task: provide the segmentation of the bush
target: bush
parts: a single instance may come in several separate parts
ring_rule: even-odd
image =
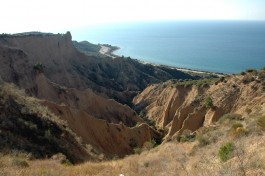
[[[234,123],[229,131],[230,135],[232,135],[234,137],[239,137],[245,135],[247,135],[249,131],[245,128],[243,126],[241,123],[235,122],[237,123]]]
[[[148,141],[143,144],[143,149],[145,150],[149,150],[153,148],[157,145],[155,140],[153,139],[150,141]]]
[[[38,63],[33,65],[33,69],[41,72],[44,70],[44,65],[42,63]]]
[[[259,118],[257,122],[257,125],[263,130],[265,130],[265,116],[263,116]]]
[[[244,126],[240,123],[235,123],[232,125],[232,129],[236,130],[237,128],[242,127]]]
[[[221,124],[227,120],[242,120],[242,116],[238,114],[230,113],[224,115],[218,120]]]
[[[204,146],[210,144],[210,143],[209,139],[202,135],[203,134],[198,134],[196,137],[197,141],[198,139],[199,145],[200,146]]]
[[[134,148],[134,154],[141,154],[142,150],[141,148],[137,147],[138,148]]]
[[[66,166],[70,166],[73,165],[68,159],[64,159],[60,161],[60,163]]]
[[[221,161],[225,162],[231,158],[232,158],[232,154],[234,149],[234,144],[231,142],[229,142],[225,144],[220,147],[219,152],[220,153],[218,153],[221,160]]]
[[[213,105],[213,99],[212,101],[211,97],[207,97],[204,102],[205,107],[207,108],[211,108]]]
[[[246,72],[251,73],[255,73],[256,75],[257,71],[256,69],[247,69]]]
[[[245,75],[242,80],[243,83],[246,84],[247,84],[255,80],[252,76],[248,75]]]
[[[143,144],[142,148],[138,147],[133,149],[135,154],[139,154],[144,151],[149,150],[155,147],[156,145],[157,147],[157,144],[155,140],[155,139],[150,140],[152,141],[147,141]]]
[[[29,167],[29,165],[26,160],[18,158],[14,158],[12,161],[12,165],[14,166],[23,167]]]

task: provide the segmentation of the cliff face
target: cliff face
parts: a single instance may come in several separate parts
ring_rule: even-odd
[[[173,78],[192,78],[189,75],[179,71],[165,68],[155,67],[151,65],[142,64],[134,60],[127,58],[117,58],[113,59],[107,58],[103,58],[99,56],[93,55],[88,56],[78,51],[73,45],[71,38],[71,34],[69,32],[64,35],[52,35],[54,34],[40,35],[10,36],[0,36],[0,65],[1,70],[0,74],[5,81],[15,82],[32,94],[35,95],[35,85],[33,82],[36,70],[44,73],[47,78],[56,83],[66,87],[81,89],[85,89],[90,88],[94,91],[106,97],[113,98],[123,103],[129,103],[134,95],[146,87],[150,83],[164,81]],[[33,66],[37,64],[41,64],[41,68],[35,67]]]
[[[142,110],[146,115],[148,117],[155,120],[157,126],[160,128],[168,129],[167,139],[174,135],[178,136],[186,129],[194,131],[203,126],[209,126],[225,114],[230,113],[235,113],[241,115],[243,119],[251,110],[256,110],[264,112],[265,108],[265,71],[263,70],[258,73],[248,73],[245,75],[236,75],[224,78],[225,80],[215,82],[215,84],[200,86],[186,82],[181,83],[172,81],[169,81],[165,83],[152,85],[148,87],[140,94],[134,98],[134,103],[137,108]]]
[[[141,147],[144,142],[161,138],[160,134],[146,124],[134,127],[137,124],[143,123],[143,121],[129,106],[121,104],[115,100],[128,103],[136,93],[142,90],[145,86],[151,82],[157,82],[175,77],[190,78],[191,76],[178,71],[141,64],[136,61],[131,59],[119,58],[114,59],[98,57],[95,55],[88,56],[79,52],[73,45],[70,32],[63,35],[42,34],[11,36],[0,36],[0,75],[3,81],[14,83],[31,95],[43,100],[43,105],[47,106],[59,117],[67,122],[72,131],[83,139],[84,143],[92,146],[108,156],[122,156],[132,153],[135,147]]]

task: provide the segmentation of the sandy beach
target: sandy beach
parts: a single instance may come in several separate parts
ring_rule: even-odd
[[[138,60],[140,59],[134,59],[143,64],[149,64],[154,66],[167,67],[173,69],[174,69],[185,72],[199,74],[205,74],[214,75],[220,77],[228,74],[214,72],[198,70],[190,69],[186,68],[182,68],[171,66],[156,64],[144,61]],[[114,51],[120,48],[118,47],[117,47],[109,45],[110,46],[105,45],[101,45],[100,44],[101,48],[99,52],[104,55],[113,58],[120,57],[120,56],[113,54],[113,50]]]
[[[119,49],[118,47],[109,45],[110,46],[103,45],[99,45],[101,46],[101,50],[100,48],[99,53],[103,54],[103,55],[113,58],[118,57],[120,57],[112,53],[116,50]]]

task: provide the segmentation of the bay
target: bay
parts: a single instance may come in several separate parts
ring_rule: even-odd
[[[74,40],[81,41],[86,40],[92,43],[110,44],[122,48],[114,53],[118,55],[129,56],[143,61],[152,63],[191,69],[227,73],[238,73],[249,68],[254,68],[259,69],[265,67],[265,21],[152,21],[150,22],[143,22],[123,23],[103,25],[82,28],[71,31]]]

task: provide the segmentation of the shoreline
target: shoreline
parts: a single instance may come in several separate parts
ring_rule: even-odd
[[[113,58],[120,57],[120,56],[114,54],[113,52],[120,49],[119,47],[110,45],[108,44],[99,44],[99,45],[101,48],[99,51],[100,54]]]
[[[203,74],[214,75],[220,77],[227,75],[231,75],[230,74],[218,72],[214,72],[201,70],[185,68],[181,67],[172,66],[160,64],[156,64],[149,62],[143,61],[138,59],[132,58],[128,56],[128,58],[134,59],[135,60],[140,63],[144,64],[148,64],[152,65],[156,67],[164,67],[172,69],[174,69],[185,72],[190,73],[199,74]],[[99,51],[100,54],[110,57],[113,59],[117,57],[123,57],[125,56],[120,56],[113,53],[115,51],[120,49],[120,47],[114,46],[107,44],[100,44],[101,49]]]

